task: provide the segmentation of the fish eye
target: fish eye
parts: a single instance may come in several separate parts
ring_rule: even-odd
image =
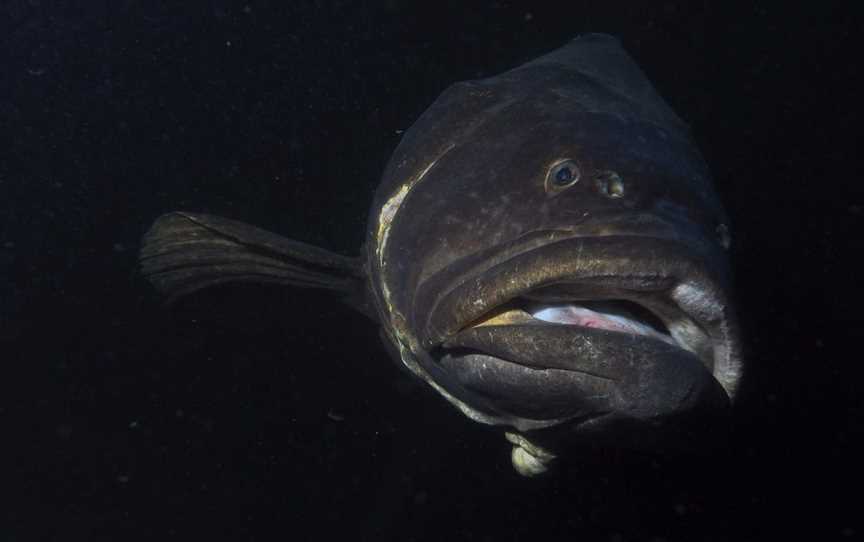
[[[546,181],[546,188],[547,192],[553,193],[573,185],[580,179],[580,171],[576,162],[570,159],[565,159],[554,164],[548,171]]]

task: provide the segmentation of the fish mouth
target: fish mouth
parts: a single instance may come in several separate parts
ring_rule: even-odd
[[[738,382],[740,358],[736,325],[727,296],[726,278],[714,270],[723,268],[722,260],[715,260],[709,245],[694,245],[674,239],[636,235],[573,236],[572,232],[539,232],[495,249],[431,278],[418,289],[420,301],[437,286],[439,295],[426,298],[427,318],[416,321],[420,342],[446,377],[441,383],[450,393],[480,410],[512,420],[584,420],[611,415],[656,421],[696,411],[727,409]],[[441,280],[449,274],[450,286],[442,288]]]

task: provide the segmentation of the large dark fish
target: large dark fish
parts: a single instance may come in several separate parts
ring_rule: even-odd
[[[739,333],[729,293],[728,228],[706,166],[682,122],[656,92],[615,38],[588,34],[551,53],[498,76],[454,84],[407,131],[389,163],[372,207],[363,255],[351,259],[234,221],[201,214],[175,212],[160,217],[145,236],[141,257],[142,271],[159,290],[173,297],[228,281],[267,282],[340,291],[348,302],[379,322],[396,358],[471,419],[504,428],[513,447],[512,460],[520,474],[538,474],[567,444],[585,442],[656,449],[699,445],[723,424],[741,376]]]

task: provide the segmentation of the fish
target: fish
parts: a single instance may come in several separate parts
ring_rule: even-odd
[[[214,285],[232,282],[265,283],[327,291],[378,323],[391,357],[473,421],[496,427],[509,443],[512,465],[522,476],[538,476],[575,447],[608,447],[658,451],[701,448],[727,427],[744,371],[741,331],[734,307],[728,219],[707,166],[686,125],[661,97],[616,36],[587,33],[538,58],[495,76],[456,83],[447,88],[401,137],[374,195],[361,254],[348,257],[227,218],[181,210],[158,217],[143,238],[139,261],[140,271],[169,301]]]

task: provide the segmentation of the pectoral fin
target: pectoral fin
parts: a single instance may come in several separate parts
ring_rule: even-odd
[[[159,291],[171,300],[207,287],[230,282],[272,283],[305,288],[321,288],[344,294],[348,303],[371,317],[373,313],[365,300],[362,261],[358,258],[345,257],[315,246],[288,239],[238,221],[210,215],[184,212],[172,212],[159,217],[144,236],[139,258],[141,272]]]

